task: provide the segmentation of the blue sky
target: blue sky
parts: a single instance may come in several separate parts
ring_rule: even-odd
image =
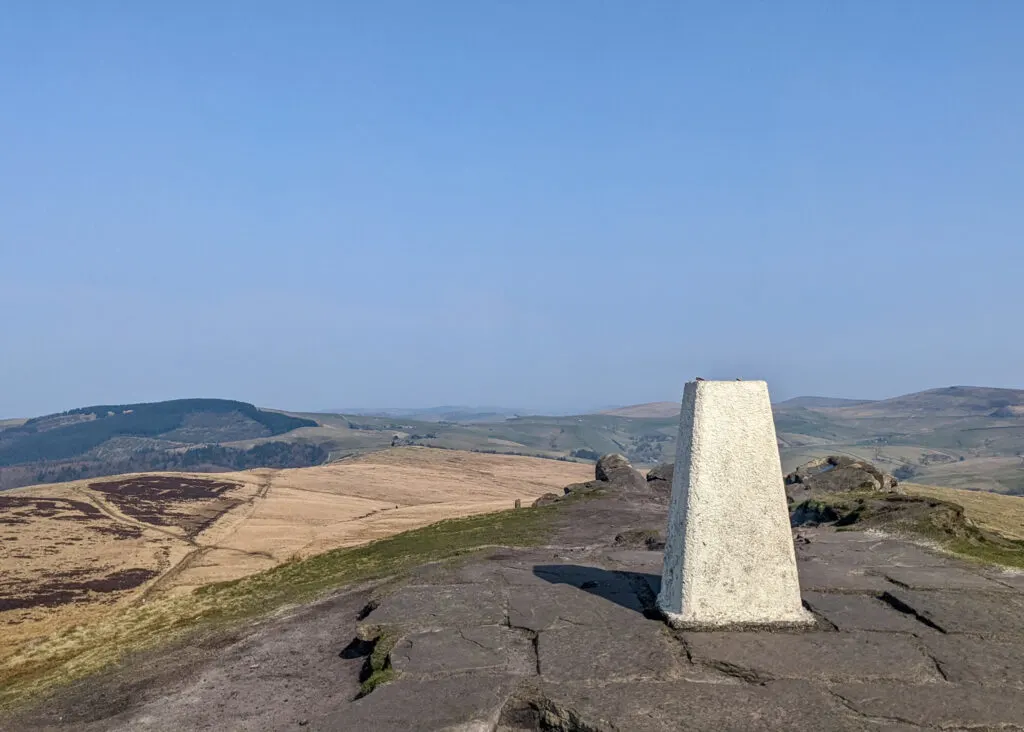
[[[776,398],[807,394],[876,398],[953,383],[1024,387],[1024,42],[1024,4],[1015,2],[640,2],[581,0],[390,2],[23,2],[5,4],[0,46],[0,416],[25,416],[90,404],[215,395],[284,408],[493,404],[557,410],[678,398],[692,376],[767,378]]]

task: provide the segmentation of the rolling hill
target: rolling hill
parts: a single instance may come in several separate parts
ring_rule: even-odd
[[[679,406],[673,402],[658,402],[575,416],[518,416],[503,418],[492,410],[455,407],[371,415],[273,412],[226,400],[182,400],[155,404],[93,407],[26,421],[0,424],[0,488],[155,469],[212,472],[259,467],[300,467],[344,459],[395,446],[416,446],[547,458],[566,461],[591,461],[608,452],[623,452],[635,465],[650,465],[674,458]],[[813,458],[836,453],[866,458],[905,478],[954,487],[1024,494],[1024,390],[955,386],[876,401],[799,397],[773,405],[781,455],[786,469]]]
[[[435,407],[405,409],[399,408],[387,408],[331,409],[324,412],[357,416],[380,417],[398,419],[409,419],[421,422],[441,422],[466,423],[495,422],[525,414],[531,413],[531,410],[500,407],[439,406]]]
[[[303,427],[317,426],[315,421],[257,408],[248,403],[216,399],[183,399],[163,402],[86,407],[0,426],[0,488],[36,483],[151,470],[194,470],[209,471],[255,467],[292,467],[320,463],[327,457],[318,446],[295,442],[268,440]],[[246,448],[227,446],[246,439],[261,441]]]
[[[628,406],[605,411],[600,413],[606,415],[633,418],[661,418],[678,417],[680,409],[680,404],[675,402],[653,402],[650,403]]]

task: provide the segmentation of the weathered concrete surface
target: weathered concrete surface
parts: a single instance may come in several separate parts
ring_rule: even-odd
[[[669,516],[661,592],[657,603],[674,627],[807,624],[813,620],[802,607],[792,537],[768,389],[763,381],[697,381],[686,384],[683,398]]]
[[[1024,592],[1005,582],[993,593],[972,588],[974,575],[995,582],[1006,573],[965,564],[898,540],[828,529],[800,530],[798,567],[802,578],[816,570],[827,586],[803,593],[821,621],[806,630],[773,632],[675,632],[658,618],[655,597],[660,581],[652,552],[620,549],[614,538],[625,529],[664,526],[667,505],[656,497],[625,494],[559,506],[559,526],[546,547],[489,550],[453,563],[425,566],[402,581],[349,593],[265,621],[239,634],[141,656],[105,675],[80,682],[15,717],[0,718],[0,729],[105,732],[109,730],[291,730],[397,732],[538,732],[543,729],[595,732],[668,732],[693,730],[818,732],[824,730],[1024,730]],[[355,638],[360,625],[365,633],[382,627],[398,633],[389,658],[395,678],[356,701],[370,648]],[[925,571],[939,589],[910,590],[885,579],[886,572],[899,567]]]

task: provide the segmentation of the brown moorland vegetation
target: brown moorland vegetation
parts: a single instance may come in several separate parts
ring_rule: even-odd
[[[517,497],[527,505],[540,495],[592,476],[591,465],[529,458],[421,448],[399,448],[319,467],[281,470],[265,469],[219,474],[143,474],[14,489],[0,495],[0,661],[27,642],[99,620],[123,608],[183,594],[212,582],[237,579],[300,558],[341,547],[350,547],[451,518],[510,508]]]

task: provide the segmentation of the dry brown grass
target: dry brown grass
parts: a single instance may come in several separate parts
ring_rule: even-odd
[[[656,402],[629,406],[601,412],[605,415],[635,418],[669,418],[678,416],[680,409],[680,404],[675,402]]]
[[[166,501],[160,507],[166,523],[133,515],[96,486],[125,477],[14,489],[2,495],[24,501],[31,498],[44,503],[19,506],[17,514],[0,509],[0,517],[18,521],[0,525],[0,596],[28,601],[28,607],[0,606],[0,663],[26,644],[46,638],[77,637],[106,617],[145,603],[155,612],[178,618],[180,608],[157,600],[175,598],[212,582],[236,579],[327,550],[358,545],[445,519],[511,508],[517,497],[527,506],[539,495],[591,477],[593,466],[515,456],[491,455],[411,447],[395,449],[321,467],[284,470],[267,469],[212,475],[165,474],[187,482],[220,481],[234,484],[214,500]],[[127,569],[153,574],[135,587],[111,588]],[[51,590],[84,585],[70,597],[53,597]],[[100,592],[87,588],[99,582]]]
[[[910,495],[917,495],[949,501],[963,506],[966,517],[984,528],[990,529],[1011,539],[1024,540],[1024,497],[1005,495],[982,491],[974,491],[907,483],[902,484]]]

